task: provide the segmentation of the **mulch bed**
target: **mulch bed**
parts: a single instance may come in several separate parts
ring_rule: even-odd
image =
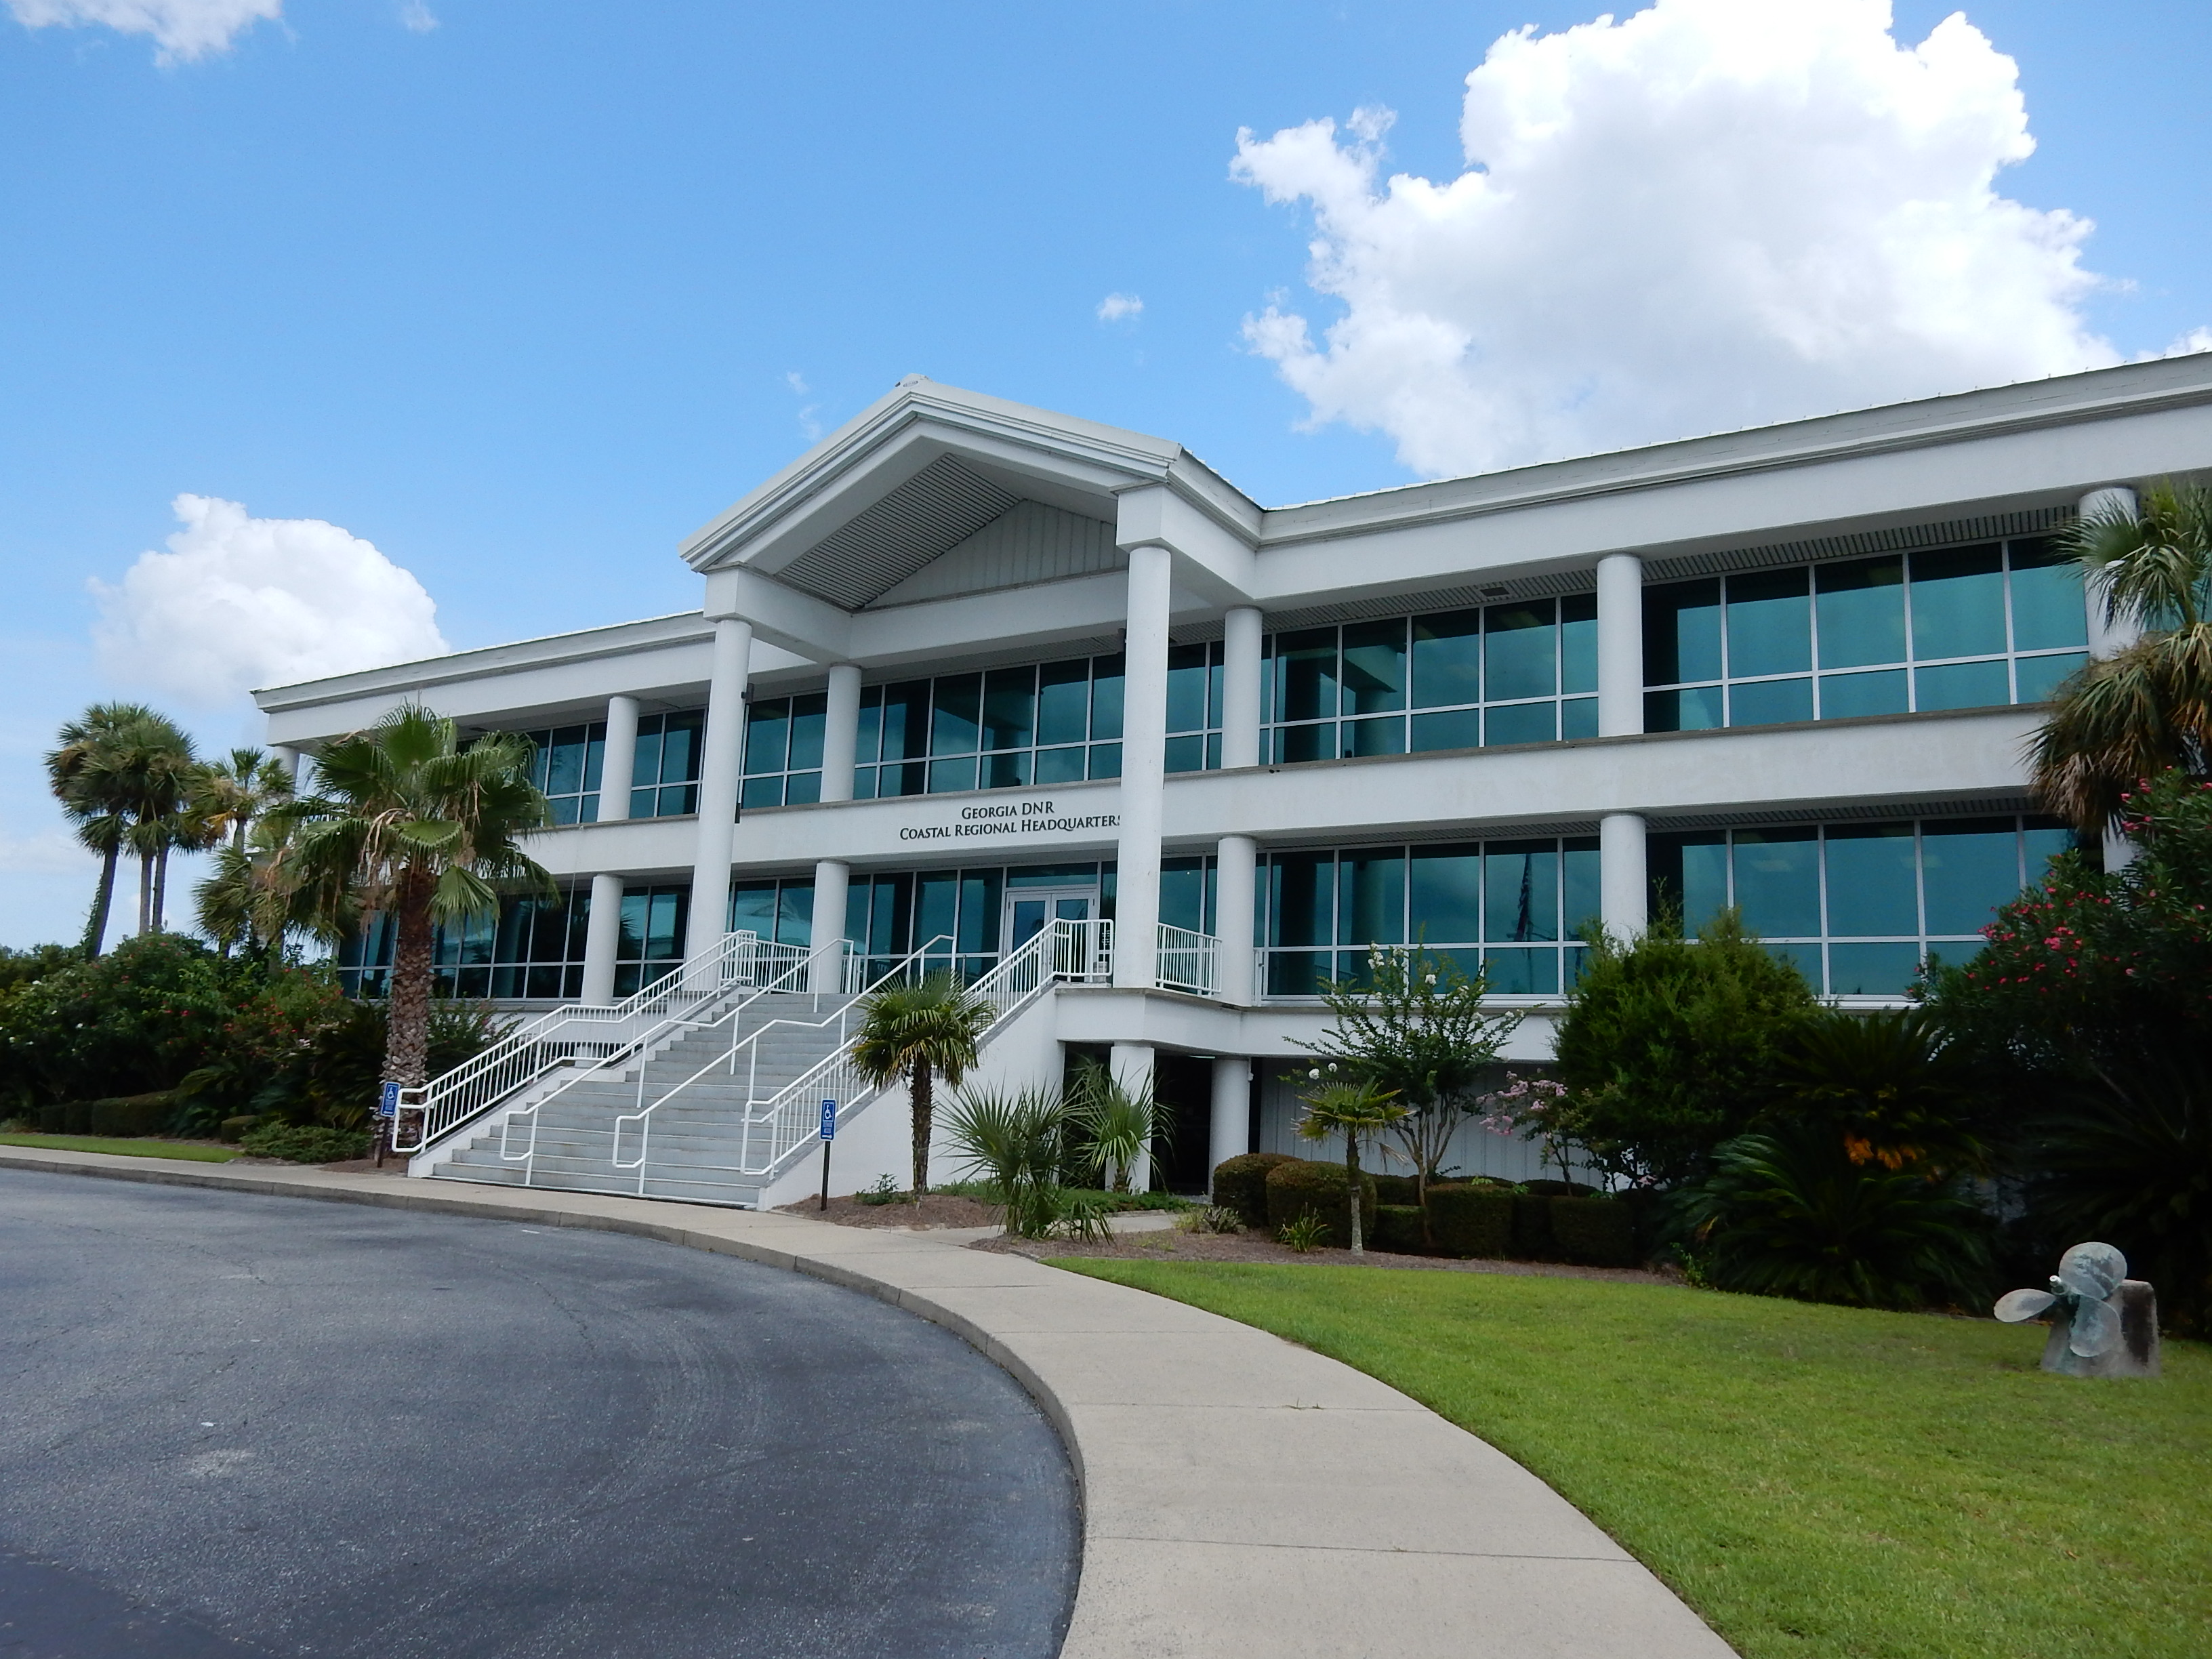
[[[1219,1261],[1444,1271],[1519,1276],[1546,1276],[1656,1285],[1682,1284],[1679,1272],[1582,1267],[1567,1264],[1501,1260],[1462,1260],[1369,1250],[1358,1261],[1343,1249],[1320,1249],[1303,1254],[1258,1234],[1209,1234],[1170,1230],[1128,1236],[1109,1243],[1000,1237],[971,1243],[967,1248],[1042,1260],[1054,1257]]]
[[[782,1212],[843,1225],[877,1228],[965,1228],[997,1225],[1000,1218],[997,1209],[969,1197],[931,1193],[925,1195],[919,1206],[903,1198],[887,1204],[864,1204],[852,1195],[831,1196],[826,1212],[819,1208],[819,1198],[811,1198],[781,1206]]]

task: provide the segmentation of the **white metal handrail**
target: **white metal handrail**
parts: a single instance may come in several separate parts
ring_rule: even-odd
[[[846,1021],[856,1002],[848,1000],[836,1013],[818,1022],[769,1021],[691,1075],[666,1091],[649,1106],[642,1104],[642,1076],[639,1109],[617,1117],[611,1152],[611,1164],[616,1170],[638,1170],[640,1190],[642,1194],[652,1121],[658,1109],[718,1068],[727,1067],[734,1076],[738,1049],[751,1048],[747,1096],[750,1103],[751,1077],[757,1075],[760,1041],[776,1027],[821,1030],[834,1023],[838,1026],[838,1052],[846,1050]],[[929,957],[942,956],[952,942],[949,935],[937,935],[925,945],[907,954],[860,990],[863,996],[908,975]],[[621,1154],[625,1125],[638,1125],[638,1153],[635,1160],[624,1160]],[[749,1109],[743,1118],[744,1135],[749,1139],[752,1117]],[[532,1146],[526,1156],[534,1163],[534,1128]]]
[[[599,1059],[630,1048],[629,1030],[681,1006],[689,1012],[736,987],[754,987],[763,972],[776,979],[787,973],[790,958],[805,959],[806,947],[777,945],[747,931],[729,934],[619,1003],[566,1005],[537,1018],[423,1086],[401,1091],[392,1149],[403,1153],[416,1152],[580,1054]]]
[[[1058,982],[1111,982],[1114,922],[1105,919],[1055,919],[972,986],[971,994],[994,1005],[996,1015],[980,1041],[986,1042],[1045,990]],[[837,1049],[749,1115],[743,1146],[749,1156],[740,1173],[770,1179],[818,1136],[820,1100],[836,1099],[839,1125],[869,1102],[881,1088],[860,1072],[849,1043],[841,1043]],[[749,1159],[756,1123],[765,1128],[766,1153],[757,1164]]]
[[[1215,936],[1166,924],[1158,924],[1156,955],[1156,983],[1159,988],[1208,996],[1218,994],[1219,939]]]
[[[501,1157],[503,1161],[527,1163],[524,1185],[533,1184],[537,1127],[542,1110],[573,1087],[634,1058],[638,1059],[638,1086],[641,1103],[651,1056],[664,1042],[685,1030],[710,1030],[727,1024],[732,1030],[732,1060],[738,1044],[733,1033],[745,1013],[760,999],[774,994],[805,994],[813,981],[815,963],[832,951],[840,957],[838,980],[841,996],[852,994],[857,963],[851,941],[841,939],[819,947],[775,946],[776,951],[798,953],[781,974],[751,986],[751,993],[712,1018],[698,1018],[695,1013],[672,1016],[588,1065],[577,1067],[575,1073],[536,1100],[509,1113],[501,1126]],[[530,1132],[521,1152],[513,1150],[515,1130],[525,1124]],[[725,1061],[720,1056],[701,1070],[700,1076]]]

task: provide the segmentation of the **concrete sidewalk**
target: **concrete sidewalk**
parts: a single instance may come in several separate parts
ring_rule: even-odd
[[[954,1330],[1023,1382],[1060,1431],[1078,1474],[1085,1505],[1081,1583],[1064,1653],[1067,1659],[1211,1659],[1243,1651],[1277,1659],[1728,1659],[1731,1650],[1659,1582],[1557,1494],[1498,1451],[1376,1380],[1271,1335],[1166,1299],[917,1232],[832,1226],[802,1218],[592,1195],[333,1173],[0,1147],[0,1166],[606,1229],[780,1266],[870,1292]]]

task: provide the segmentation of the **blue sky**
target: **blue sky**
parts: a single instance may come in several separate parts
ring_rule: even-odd
[[[1460,173],[1462,80],[1507,29],[1588,23],[1596,4],[1192,4],[765,7],[647,0],[625,6],[430,0],[436,27],[408,28],[398,0],[292,0],[216,52],[163,65],[151,40],[98,26],[23,27],[38,0],[3,0],[0,18],[0,562],[9,597],[0,641],[0,943],[75,935],[92,867],[61,849],[35,761],[58,720],[95,697],[143,691],[93,651],[91,579],[111,583],[177,528],[169,503],[182,492],[228,499],[262,518],[325,520],[371,542],[425,586],[455,647],[693,606],[697,590],[672,551],[678,538],[910,371],[1178,439],[1269,503],[1375,488],[1418,476],[1419,434],[1304,423],[1318,407],[1243,331],[1273,298],[1322,328],[1349,302],[1307,283],[1312,211],[1230,176],[1238,138],[1382,105],[1397,112],[1384,166],[1444,180]],[[1998,179],[2007,198],[2094,219],[2081,263],[2112,281],[2067,303],[2120,356],[2159,350],[2212,320],[2208,282],[2212,7],[1997,0],[1966,15],[2018,69],[2037,153]],[[254,735],[244,705],[221,699],[180,709],[211,743]],[[1918,43],[1949,9],[1899,3],[1895,37]],[[1109,323],[1097,313],[1109,293],[1141,296],[1141,313]]]

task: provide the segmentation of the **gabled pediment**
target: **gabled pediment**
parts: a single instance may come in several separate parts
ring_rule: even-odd
[[[868,603],[883,607],[994,591],[1127,568],[1128,556],[1116,545],[1114,525],[1033,500],[1021,501],[948,551],[924,565]]]

